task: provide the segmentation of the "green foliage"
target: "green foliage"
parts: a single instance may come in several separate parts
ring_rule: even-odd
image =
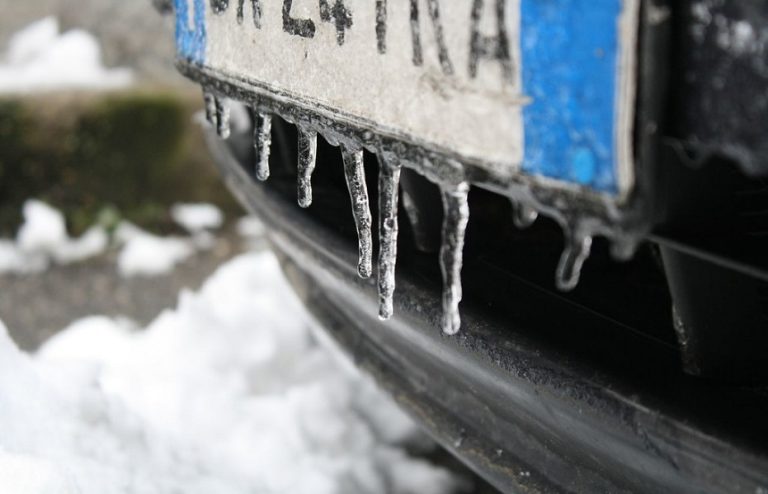
[[[206,152],[200,131],[192,121],[192,115],[198,108],[199,100],[175,93],[136,91],[85,98],[73,96],[49,96],[15,100],[0,100],[0,229],[6,236],[14,231],[19,221],[19,209],[24,200],[31,197],[43,199],[64,210],[74,231],[81,231],[111,211],[145,226],[162,229],[169,229],[168,207],[176,201],[210,201],[230,212],[238,209],[221,184]]]

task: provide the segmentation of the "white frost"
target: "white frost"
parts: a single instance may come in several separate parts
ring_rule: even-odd
[[[198,293],[182,293],[177,308],[163,313],[144,331],[134,331],[123,322],[97,316],[79,321],[49,341],[33,359],[17,350],[0,323],[0,466],[4,488],[22,486],[15,492],[98,493],[163,493],[422,494],[441,494],[459,491],[463,484],[449,472],[409,455],[403,446],[414,440],[415,427],[392,403],[358,375],[341,370],[327,351],[313,341],[308,330],[315,326],[281,276],[276,260],[270,253],[241,255],[217,271]]]
[[[213,204],[203,203],[180,203],[174,205],[171,209],[171,215],[174,221],[185,229],[190,233],[195,234],[207,230],[214,230],[220,228],[224,221],[224,216],[221,210]]]
[[[0,57],[0,92],[28,92],[70,88],[105,89],[123,87],[131,84],[133,77],[131,71],[126,68],[107,69],[102,64],[100,48],[95,38],[85,31],[76,30],[60,33],[57,18],[49,17],[31,24],[11,37],[5,57]]]

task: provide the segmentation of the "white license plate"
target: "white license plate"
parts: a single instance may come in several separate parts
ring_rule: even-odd
[[[176,0],[178,52],[181,58],[212,71],[252,83],[284,101],[317,109],[365,128],[474,164],[503,179],[523,173],[545,184],[576,186],[619,197],[627,195],[634,181],[631,146],[634,97],[636,35],[640,0]]]

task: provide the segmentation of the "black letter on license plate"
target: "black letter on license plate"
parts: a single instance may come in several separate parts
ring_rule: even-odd
[[[256,28],[261,28],[261,7],[260,0],[251,0],[252,9],[253,13],[253,21]],[[238,24],[242,24],[244,20],[244,6],[245,0],[239,0],[238,4],[237,15],[237,20]]]
[[[445,43],[443,31],[440,17],[438,0],[427,0],[429,13],[432,22],[438,49],[440,62],[444,75],[453,75],[453,69]],[[419,14],[419,0],[411,0],[410,5],[410,19],[413,47],[413,61],[414,65],[419,66],[423,65],[423,60],[420,31]]]
[[[384,54],[386,53],[386,41],[387,19],[387,0],[376,0],[376,32],[378,49],[379,53]]]
[[[319,0],[320,17],[323,22],[333,22],[335,25],[337,33],[337,41],[338,45],[343,45],[345,40],[345,30],[352,27],[352,13],[347,9],[343,3],[343,0],[335,0],[333,7],[329,7],[328,0]]]
[[[501,63],[504,80],[511,84],[515,83],[507,30],[505,23],[505,12],[506,0],[495,0],[495,11],[497,19],[498,36],[486,36],[480,33],[479,26],[484,6],[483,0],[474,0],[471,15],[471,34],[469,64],[469,73],[472,78],[477,78],[479,60],[482,58],[496,60]]]
[[[313,38],[315,33],[315,23],[310,19],[298,19],[291,17],[290,13],[292,5],[292,0],[284,0],[282,9],[283,25],[283,30],[287,33],[306,38]]]
[[[229,5],[229,0],[210,0],[210,4],[213,12],[216,14],[223,14],[227,9]]]

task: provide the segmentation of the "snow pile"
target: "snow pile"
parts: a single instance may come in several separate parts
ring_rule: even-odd
[[[28,200],[23,207],[24,222],[18,231],[16,241],[0,240],[0,273],[16,273],[20,274],[44,271],[53,261],[59,264],[68,264],[81,261],[99,255],[105,251],[109,243],[109,237],[104,228],[96,226],[85,232],[81,237],[73,239],[67,233],[64,216],[57,210],[38,200]]]
[[[206,203],[181,203],[174,205],[171,209],[171,215],[174,221],[188,231],[189,233],[194,234],[208,230],[214,230],[220,228],[224,221],[224,216],[221,210],[214,205]]]
[[[87,32],[76,30],[60,33],[57,18],[49,17],[32,24],[17,33],[11,38],[4,60],[0,58],[0,92],[25,92],[69,88],[105,89],[128,86],[133,80],[132,72],[126,68],[106,69],[102,64],[100,47],[94,37]]]
[[[151,234],[127,222],[122,222],[115,233],[117,242],[124,244],[118,257],[118,272],[124,277],[141,276],[155,276],[168,273],[178,264],[186,260],[195,253],[194,244],[190,240],[178,237],[162,237]]]
[[[125,322],[96,316],[75,323],[47,343],[34,359],[18,351],[0,326],[0,478],[13,492],[100,493],[165,493],[420,494],[441,494],[459,491],[463,484],[450,473],[406,453],[405,444],[423,444],[414,426],[389,400],[356,374],[344,370],[310,336],[311,321],[282,278],[273,255],[251,253],[229,262],[209,279],[199,293],[182,292],[178,307],[161,315],[143,332],[134,331]]]

